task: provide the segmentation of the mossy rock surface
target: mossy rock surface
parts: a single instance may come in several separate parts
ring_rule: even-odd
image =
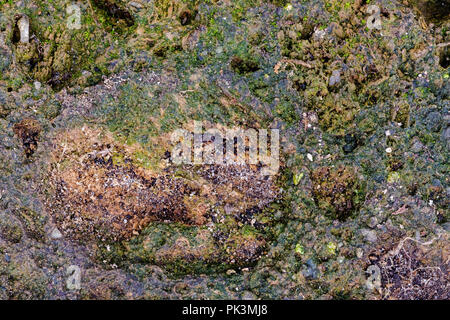
[[[22,1],[0,1],[0,299],[9,299],[283,299],[448,299],[448,276],[439,270],[448,270],[449,178],[450,105],[448,1],[328,1],[94,0],[79,2],[80,26],[69,23],[68,1]],[[265,163],[239,165],[174,163],[172,133],[180,129],[193,136],[197,120],[204,130],[252,129],[274,135],[277,128],[280,139],[279,170],[273,175],[261,175]],[[67,289],[68,267],[79,267],[83,275],[80,290]],[[18,22],[25,14],[29,20],[29,41],[21,43]],[[371,28],[369,6],[378,5],[381,28]],[[382,275],[380,282],[368,282],[370,271],[378,267]],[[410,261],[420,272],[411,272]],[[203,144],[210,147],[213,141],[206,139]]]

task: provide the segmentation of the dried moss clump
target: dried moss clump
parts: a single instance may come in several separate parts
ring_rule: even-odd
[[[253,72],[259,70],[259,66],[258,63],[254,57],[248,56],[243,57],[235,56],[231,59],[230,65],[233,70],[238,73],[242,75]]]
[[[448,1],[430,0],[409,0],[410,3],[415,6],[428,21],[435,22],[439,22],[442,20],[448,19],[450,16],[450,5]]]
[[[336,169],[329,167],[319,167],[312,172],[313,192],[315,200],[319,208],[327,212],[332,218],[336,219],[344,220],[350,216],[359,206],[359,205],[364,198],[364,187],[362,182],[358,178],[355,169],[345,166],[341,166]]]
[[[134,25],[134,18],[130,13],[120,1],[112,0],[92,0],[93,4],[98,8],[104,11],[106,17],[109,23],[121,27],[129,27]]]
[[[257,237],[251,235],[242,235],[231,237],[226,241],[225,245],[225,249],[228,255],[228,263],[240,266],[244,266],[250,263],[259,259],[263,252],[266,242],[261,236]]]
[[[38,121],[33,119],[25,119],[14,125],[13,131],[19,139],[21,139],[24,149],[26,157],[31,157],[36,150],[38,145],[38,141],[39,135],[42,129]]]

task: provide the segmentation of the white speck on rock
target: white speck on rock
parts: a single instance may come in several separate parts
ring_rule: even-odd
[[[51,236],[52,239],[58,239],[62,238],[63,234],[62,236],[62,233],[56,228],[54,229],[53,230],[50,236]]]

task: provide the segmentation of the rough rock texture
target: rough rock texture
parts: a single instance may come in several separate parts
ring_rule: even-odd
[[[80,20],[67,7],[67,1],[0,1],[0,299],[163,299],[167,298],[230,299],[448,299],[449,229],[450,73],[448,1],[312,1],[94,0],[79,2]],[[227,165],[175,164],[171,158],[171,133],[178,129],[194,132],[193,121],[200,121],[204,129],[280,129],[280,170],[274,176],[261,175],[261,164]],[[72,265],[81,269],[81,289],[67,288],[67,271]],[[373,18],[367,11],[370,4],[381,8]],[[19,34],[29,20],[29,35]],[[378,18],[382,28],[369,27]]]

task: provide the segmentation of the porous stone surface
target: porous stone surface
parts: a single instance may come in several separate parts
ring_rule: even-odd
[[[241,0],[234,1],[172,0],[88,0],[68,9],[68,1],[21,1],[0,1],[0,299],[449,299],[449,222],[450,70],[449,1],[333,1]],[[175,163],[172,134],[180,129],[196,138],[194,121],[201,122],[203,130],[280,130],[279,170],[264,175],[264,163]],[[67,287],[67,270],[76,266],[82,271],[79,290]],[[215,144],[203,136],[202,147]],[[367,12],[372,4],[380,10]],[[372,28],[376,19],[381,28]]]

